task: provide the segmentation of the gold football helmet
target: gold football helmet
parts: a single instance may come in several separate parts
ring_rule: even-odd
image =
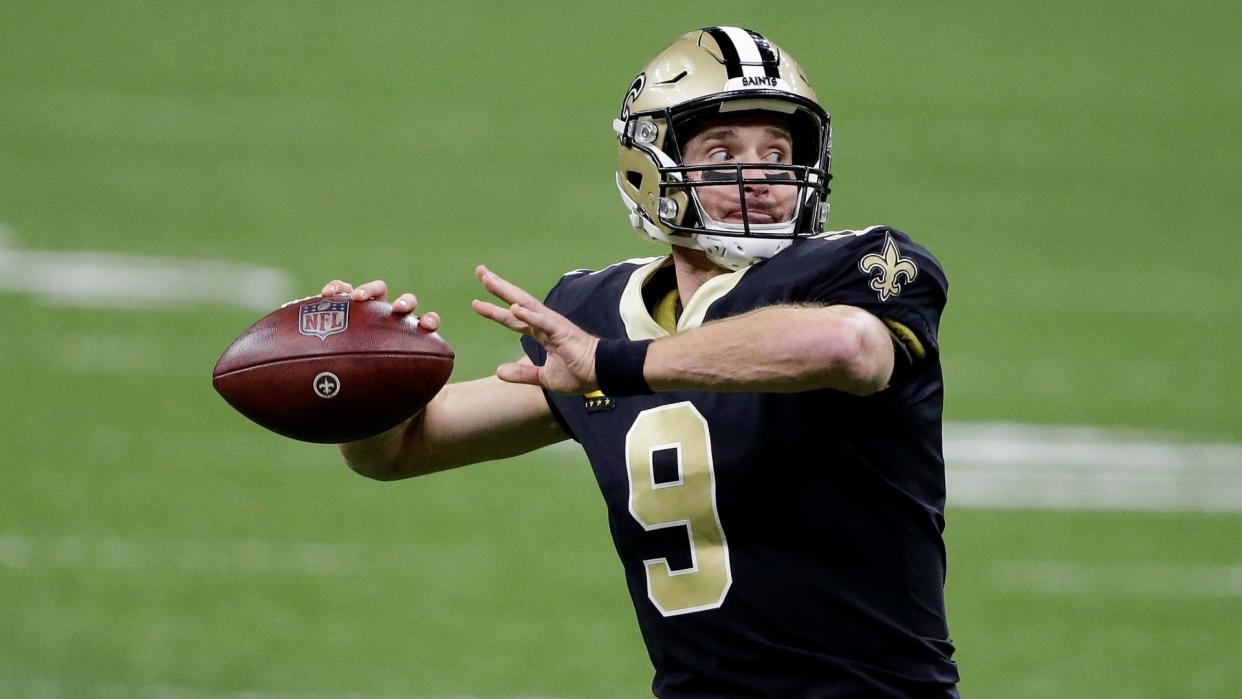
[[[615,180],[634,227],[643,238],[705,251],[714,262],[731,269],[739,269],[776,254],[797,238],[821,233],[829,215],[828,193],[831,176],[831,121],[794,58],[757,32],[736,27],[710,27],[686,33],[647,64],[630,85],[614,127],[619,143],[619,163]],[[685,165],[681,153],[692,130],[715,119],[755,112],[779,115],[788,124],[793,144],[792,164]],[[798,188],[796,206],[789,220],[752,223],[746,212],[746,187],[773,184]],[[714,220],[700,203],[697,187],[737,186],[742,209],[740,223]]]

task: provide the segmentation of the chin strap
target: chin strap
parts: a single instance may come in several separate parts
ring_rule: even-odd
[[[765,239],[716,236],[705,234],[697,234],[699,249],[703,250],[711,261],[721,266],[734,271],[742,269],[775,255],[792,244],[793,238]]]
[[[790,245],[793,239],[750,238],[715,236],[708,233],[701,233],[684,236],[665,234],[643,215],[637,207],[630,205],[629,221],[641,238],[654,242],[703,251],[712,262],[732,271],[737,271],[776,254]],[[623,199],[631,203],[627,196],[622,192]]]

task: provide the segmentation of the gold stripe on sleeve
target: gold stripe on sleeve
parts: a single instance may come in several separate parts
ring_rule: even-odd
[[[910,328],[899,322],[886,318],[881,319],[912,353],[916,359],[922,359],[926,357],[926,349],[916,334]]]

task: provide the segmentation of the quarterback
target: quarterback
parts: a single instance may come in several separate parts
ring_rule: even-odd
[[[373,479],[398,479],[515,455],[570,438],[581,443],[606,501],[611,531],[655,673],[652,691],[660,698],[816,697],[956,698],[958,676],[944,610],[944,470],[941,448],[942,381],[937,334],[948,285],[937,259],[904,233],[882,225],[856,231],[825,232],[831,171],[831,120],[793,57],[757,32],[735,27],[711,27],[687,33],[653,59],[630,84],[613,127],[620,154],[615,180],[631,224],[641,236],[665,246],[663,256],[623,261],[599,271],[569,271],[542,301],[481,265],[476,271],[482,286],[501,303],[474,300],[473,311],[521,335],[524,357],[499,367],[493,377],[447,385],[420,415],[375,438],[339,446],[350,468]],[[360,299],[388,297],[382,280],[355,287],[338,279],[321,291]],[[412,313],[416,298],[404,293],[395,300],[394,313]],[[428,312],[418,322],[436,330],[441,318]]]

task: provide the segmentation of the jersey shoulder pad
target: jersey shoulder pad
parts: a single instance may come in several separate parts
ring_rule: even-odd
[[[822,234],[789,249],[794,255],[787,262],[800,286],[803,300],[820,303],[853,305],[867,310],[883,320],[899,334],[913,333],[927,349],[936,349],[939,320],[947,299],[948,282],[941,264],[928,250],[901,231],[888,226],[873,226],[859,231],[841,231]]]
[[[631,259],[616,263],[600,270],[579,269],[564,274],[548,294],[543,303],[563,315],[569,315],[580,306],[593,298],[598,301],[597,294],[616,285],[623,287],[628,281],[633,270],[640,266],[651,263],[660,257]]]
[[[867,279],[866,286],[875,292],[878,300],[882,302],[900,295],[907,286],[919,283],[929,284],[939,289],[942,295],[947,294],[948,281],[942,266],[932,253],[904,232],[888,226],[873,226],[861,231],[843,231],[827,234],[820,238],[824,247],[820,254],[839,259],[843,272],[857,271]]]

